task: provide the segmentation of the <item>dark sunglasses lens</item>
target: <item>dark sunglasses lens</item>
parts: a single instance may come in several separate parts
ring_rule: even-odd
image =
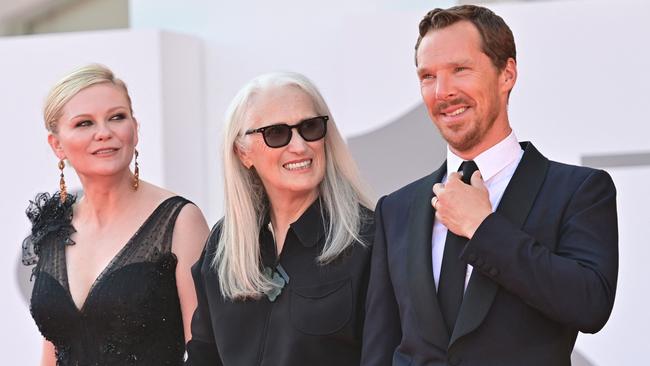
[[[324,137],[326,133],[326,119],[322,117],[317,117],[303,121],[299,127],[299,132],[303,139],[307,141],[315,141],[320,139]]]
[[[290,141],[291,135],[291,131],[289,127],[284,125],[279,125],[277,126],[272,126],[265,129],[263,134],[265,142],[270,147],[280,147],[286,145]]]

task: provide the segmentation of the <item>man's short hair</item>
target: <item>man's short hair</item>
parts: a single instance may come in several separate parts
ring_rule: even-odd
[[[419,23],[419,35],[415,47],[415,51],[416,57],[415,62],[417,67],[417,51],[423,37],[430,31],[444,28],[460,21],[469,21],[476,27],[481,37],[482,45],[482,50],[491,60],[494,66],[499,70],[503,70],[507,64],[507,60],[511,58],[516,61],[516,49],[513,35],[511,30],[502,18],[489,9],[483,7],[472,5],[462,5],[453,7],[446,9],[437,8],[428,12]]]

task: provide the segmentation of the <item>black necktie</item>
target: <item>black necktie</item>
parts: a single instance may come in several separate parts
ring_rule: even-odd
[[[462,300],[464,289],[467,263],[463,261],[459,258],[462,250],[468,241],[467,238],[459,236],[448,230],[444,249],[441,272],[438,283],[438,298],[442,314],[450,334],[452,333]],[[464,183],[469,184],[471,176],[478,168],[474,161],[464,161],[461,165],[459,171],[462,171],[463,175],[462,179]]]

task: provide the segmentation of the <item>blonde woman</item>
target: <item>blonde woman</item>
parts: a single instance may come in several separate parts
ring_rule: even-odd
[[[374,229],[370,202],[361,186],[356,168],[321,95],[309,80],[296,73],[275,73],[258,77],[245,86],[234,99],[227,114],[223,148],[225,188],[225,215],[212,231],[203,254],[192,270],[198,297],[198,307],[192,322],[192,340],[188,345],[188,366],[212,365],[242,366],[259,365],[359,365],[360,352],[371,243]]]
[[[23,243],[25,264],[36,264],[31,306],[32,315],[45,339],[42,365],[182,365],[185,343],[190,334],[189,327],[196,300],[190,269],[199,256],[209,230],[200,210],[185,199],[140,179],[137,158],[138,127],[126,85],[104,66],[90,65],[74,71],[54,86],[47,99],[44,114],[49,144],[59,160],[60,190],[52,196],[42,193],[31,203],[27,213],[33,225],[31,234]],[[83,193],[79,199],[67,193],[64,178],[73,169],[82,183]],[[130,171],[130,164],[135,156],[135,172]]]

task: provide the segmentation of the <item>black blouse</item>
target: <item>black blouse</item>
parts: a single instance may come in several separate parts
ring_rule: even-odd
[[[215,225],[202,256],[192,269],[198,298],[198,306],[192,321],[192,339],[188,345],[188,360],[186,365],[199,366],[215,365],[238,366],[266,365],[275,366],[359,365],[364,314],[364,306],[369,273],[370,247],[355,243],[334,261],[325,265],[316,262],[325,240],[325,221],[321,212],[320,200],[316,200],[297,221],[290,225],[281,255],[277,256],[273,235],[265,225],[260,232],[261,265],[283,273],[290,280],[272,302],[267,295],[257,299],[225,300],[220,293],[218,276],[211,265],[220,233],[220,224]],[[375,233],[371,210],[361,208],[365,221],[359,234],[369,246]]]

